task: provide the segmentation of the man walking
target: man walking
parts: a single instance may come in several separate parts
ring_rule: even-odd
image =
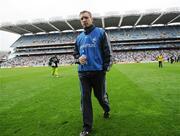
[[[91,94],[92,88],[97,99],[102,108],[103,108],[104,114],[103,113],[104,118],[109,118],[110,107],[109,106],[108,96],[106,90],[106,71],[110,71],[109,70],[112,63],[112,54],[110,42],[104,30],[93,25],[93,20],[91,12],[87,11],[83,11],[81,12],[80,13],[80,21],[84,29],[84,32],[83,32],[77,37],[75,45],[74,54],[73,53],[76,63],[80,65],[78,65],[78,74],[80,82],[81,96],[81,104],[83,119],[83,129],[81,133],[80,132],[80,136],[87,136],[91,132],[93,123],[93,112],[91,98]]]

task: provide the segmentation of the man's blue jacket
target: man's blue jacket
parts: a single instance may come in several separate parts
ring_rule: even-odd
[[[79,72],[88,71],[108,71],[112,63],[112,52],[110,42],[105,31],[101,28],[96,27],[93,25],[88,28],[85,28],[85,31],[81,33],[80,34],[77,38],[76,41],[73,55],[77,63],[79,64],[78,69]],[[80,64],[78,58],[83,55],[85,55],[87,59],[87,63],[83,65]]]

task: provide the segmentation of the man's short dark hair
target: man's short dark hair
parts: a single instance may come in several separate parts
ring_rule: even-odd
[[[79,15],[86,13],[87,13],[91,16],[89,17],[92,17],[92,15],[90,11],[84,10],[82,11],[81,11]]]

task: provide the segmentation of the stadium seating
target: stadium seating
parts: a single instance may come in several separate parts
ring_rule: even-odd
[[[180,26],[166,26],[144,27],[130,28],[110,29],[106,30],[112,44],[112,48],[114,53],[114,60],[117,62],[144,62],[155,61],[156,56],[160,53],[163,53],[164,57],[167,58],[172,55],[179,56],[180,54]],[[4,67],[17,66],[46,66],[47,64],[48,58],[52,56],[53,54],[57,54],[60,60],[61,64],[73,64],[73,59],[72,54],[76,38],[79,32],[66,32],[62,33],[50,33],[46,34],[26,35],[21,36],[12,46],[14,49],[14,54],[16,57],[8,60],[0,65]]]

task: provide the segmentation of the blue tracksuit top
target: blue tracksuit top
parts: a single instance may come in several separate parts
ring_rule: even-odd
[[[103,35],[105,31],[103,29],[96,27],[88,34],[85,34],[85,32],[83,32],[77,37],[76,41],[76,45],[79,51],[79,56],[84,55],[85,55],[87,59],[87,63],[83,65],[80,65],[79,63],[78,70],[79,71],[99,71],[103,70],[103,62],[102,55],[100,49],[101,43],[103,36]]]

